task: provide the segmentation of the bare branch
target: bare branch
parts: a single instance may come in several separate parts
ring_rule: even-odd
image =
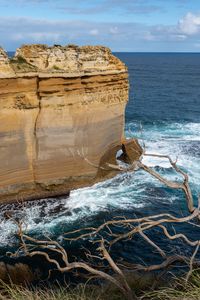
[[[193,270],[193,266],[195,258],[199,250],[200,244],[200,240],[196,247],[194,252],[190,260],[190,264],[188,265],[190,265],[190,269],[188,273],[187,274],[186,279],[186,283],[187,283],[189,279],[192,274]]]

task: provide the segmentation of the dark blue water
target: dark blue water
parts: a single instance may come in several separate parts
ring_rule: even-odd
[[[200,177],[199,173],[200,167],[200,54],[163,54],[153,53],[149,54],[117,53],[116,55],[126,63],[129,69],[130,91],[130,97],[126,112],[126,137],[138,137],[141,143],[145,143],[146,149],[152,153],[169,154],[173,158],[178,157],[178,165],[188,172],[195,202],[200,191]],[[180,191],[172,191],[153,178],[142,171],[134,173],[121,174],[112,179],[89,188],[80,189],[72,192],[69,198],[46,200],[26,204],[26,208],[15,210],[16,215],[24,220],[26,231],[36,237],[45,236],[61,241],[63,232],[82,226],[95,226],[116,216],[130,217],[168,212],[178,215],[187,215],[187,210],[184,197]],[[113,249],[113,256],[120,256],[130,261],[137,261],[141,259],[148,263],[157,261],[158,256],[141,238],[137,237],[128,243],[121,243]],[[0,216],[1,243],[0,252],[3,258],[5,251],[16,248],[17,242],[15,237],[16,227],[12,222],[4,219],[3,213],[6,209],[13,210],[9,207],[3,207]],[[144,158],[144,162],[171,180],[180,180],[165,159]],[[169,245],[166,239],[162,239],[159,231],[152,231],[151,235],[162,247],[170,250],[175,249],[176,253],[189,253],[193,250],[185,246],[179,241]],[[198,227],[185,226],[177,227],[177,231],[182,230],[192,239],[196,239],[200,237]],[[75,254],[79,254],[78,245],[71,246]]]
[[[8,51],[7,53],[9,58],[12,58],[15,54],[15,52],[13,51]]]
[[[193,122],[200,122],[200,54],[184,54],[160,53],[143,54],[121,53],[117,53],[117,56],[125,62],[129,69],[129,75],[131,87],[130,92],[130,101],[127,107],[127,111],[126,116],[128,121],[136,120],[141,121],[161,121],[168,120],[178,122],[182,121]]]

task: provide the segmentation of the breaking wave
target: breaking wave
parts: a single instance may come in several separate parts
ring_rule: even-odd
[[[5,212],[9,211],[16,218],[24,221],[24,227],[27,232],[36,236],[44,235],[55,238],[79,224],[86,226],[115,216],[122,215],[127,216],[131,214],[136,214],[142,211],[149,214],[168,209],[174,210],[174,206],[177,210],[184,208],[183,200],[180,204],[181,193],[170,190],[149,175],[140,170],[134,173],[129,173],[119,174],[114,178],[93,186],[72,191],[69,197],[65,197],[46,199],[25,203],[24,205],[16,204],[1,205],[0,210],[0,247],[2,255],[10,247],[14,247],[16,243],[15,235],[16,227],[14,223],[10,220],[5,220]],[[169,155],[174,159],[178,157],[178,165],[189,173],[193,192],[196,196],[200,191],[200,187],[198,183],[199,178],[200,160],[200,123],[196,123],[148,122],[143,124],[141,129],[141,124],[137,122],[129,122],[126,126],[126,133],[127,137],[135,137],[139,138],[141,144],[145,144],[147,153],[156,153]],[[179,180],[166,159],[161,159],[150,157],[144,157],[143,162],[149,166],[154,167],[157,171],[171,179]]]

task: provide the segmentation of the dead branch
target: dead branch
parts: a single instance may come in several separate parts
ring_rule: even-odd
[[[148,173],[155,178],[168,187],[174,189],[182,190],[185,196],[189,212],[191,213],[193,212],[195,208],[194,206],[194,202],[192,194],[189,183],[189,178],[187,174],[181,169],[177,166],[177,160],[173,161],[170,156],[166,155],[156,154],[146,153],[143,149],[143,156],[148,156],[153,157],[164,158],[168,160],[172,168],[183,177],[183,182],[180,183],[175,181],[171,181],[167,179],[166,179],[153,169],[144,164],[140,160],[136,161],[129,165],[125,166],[116,164],[112,164],[108,163],[105,165],[109,168],[98,166],[93,163],[84,155],[84,151],[82,149],[82,152],[78,151],[77,152],[79,156],[87,162],[87,163],[96,168],[108,171],[112,170],[114,171],[125,172],[136,171],[140,169],[141,169]]]
[[[189,178],[187,174],[177,166],[177,161],[173,162],[169,155],[165,155],[155,154],[143,153],[144,156],[148,156],[155,157],[163,158],[167,159],[170,163],[172,167],[177,173],[181,174],[183,178],[183,182],[181,183],[173,182],[165,179],[160,175],[152,169],[148,167],[140,162],[138,162],[139,167],[141,168],[163,183],[167,186],[174,189],[180,189],[184,192],[186,199],[188,207],[189,212],[192,213],[194,210],[194,203],[192,193],[189,184]]]
[[[136,297],[130,294],[132,293],[124,275],[122,271],[117,264],[114,262],[105,246],[103,235],[108,230],[110,240],[106,242],[110,247],[121,240],[132,239],[136,233],[139,233],[149,245],[156,249],[165,260],[161,264],[148,266],[143,265],[134,265],[133,270],[154,271],[164,269],[175,263],[181,261],[190,264],[190,273],[187,274],[189,279],[193,265],[197,264],[195,257],[199,249],[200,240],[192,241],[186,237],[183,233],[179,233],[172,235],[168,232],[166,225],[169,224],[179,224],[189,222],[199,216],[199,205],[193,212],[193,213],[185,217],[179,218],[169,214],[162,214],[139,218],[127,219],[121,218],[117,220],[108,221],[96,228],[90,227],[76,230],[65,234],[65,238],[71,242],[85,238],[94,239],[94,243],[101,244],[96,250],[99,251],[99,257],[108,262],[111,270],[119,276],[116,278],[109,274],[89,265],[88,263],[82,262],[69,262],[67,252],[58,242],[49,240],[38,240],[23,233],[22,227],[22,223],[15,222],[19,228],[18,233],[21,243],[20,249],[24,251],[25,255],[32,257],[36,255],[42,256],[50,263],[55,265],[57,270],[61,272],[67,272],[79,269],[83,269],[90,273],[91,275],[108,281],[112,283],[120,289],[127,299],[135,299]],[[181,239],[188,245],[192,247],[197,247],[191,259],[185,257],[173,256],[168,257],[164,251],[151,239],[147,236],[146,232],[156,227],[162,229],[164,236],[170,240]],[[50,257],[50,256],[46,251],[47,249],[60,255],[65,266],[61,266],[57,260]],[[116,234],[110,227],[121,226],[126,231],[121,234]],[[75,237],[69,237],[75,234],[79,235]],[[95,257],[91,253],[89,257]],[[19,250],[16,255],[19,255]]]
[[[18,235],[21,242],[20,250],[23,250],[25,255],[31,257],[37,256],[41,256],[45,258],[50,264],[54,264],[57,270],[63,273],[68,272],[75,270],[82,269],[86,271],[91,275],[97,277],[95,278],[100,278],[109,282],[115,285],[124,295],[127,300],[132,300],[137,299],[133,292],[131,290],[122,271],[118,268],[114,261],[106,249],[104,244],[104,240],[102,238],[99,249],[102,254],[102,258],[108,262],[111,268],[119,277],[115,277],[109,274],[91,266],[87,263],[80,261],[69,262],[68,255],[66,251],[58,242],[49,240],[39,240],[29,236],[23,233],[22,226],[21,222],[18,223],[15,221],[16,224],[18,224]],[[64,266],[61,266],[58,260],[49,256],[51,255],[44,250],[55,252],[61,256]],[[12,255],[15,256],[19,255],[19,251],[18,251]],[[38,250],[33,250],[31,249],[38,248]]]
[[[147,242],[148,243],[158,251],[163,258],[166,258],[166,253],[157,245],[141,230],[140,229],[139,233]]]
[[[187,274],[186,279],[186,283],[187,283],[191,275],[192,275],[194,262],[196,256],[199,250],[200,244],[200,242],[199,242],[196,247],[194,252],[190,260],[189,267],[190,265],[190,269],[188,273]]]
[[[178,262],[180,263],[189,264],[191,259],[185,256],[177,255],[167,257],[162,263],[148,266],[147,267],[143,265],[137,264],[132,266],[132,269],[134,269],[138,271],[142,271],[149,272],[153,271],[164,270],[169,267]],[[197,261],[193,260],[192,262],[192,266],[199,267],[200,267],[200,261]]]
[[[124,288],[127,293],[128,296],[131,300],[132,294],[134,292],[132,292],[122,271],[117,265],[111,257],[109,253],[106,249],[105,246],[104,241],[102,238],[101,244],[99,249],[102,251],[104,259],[108,262],[113,271],[118,275],[122,284]],[[136,295],[134,295],[134,298],[136,298]]]
[[[86,228],[84,229],[81,228],[77,230],[69,232],[64,234],[64,239],[72,241],[76,241],[85,238],[91,238],[100,235],[107,227],[119,225],[123,226],[124,225],[130,225],[131,230],[127,230],[122,234],[117,235],[113,235],[114,239],[109,243],[112,245],[120,240],[130,238],[137,233],[141,234],[143,232],[150,229],[163,225],[163,228],[165,228],[163,224],[167,224],[186,223],[193,220],[199,216],[200,212],[199,207],[194,210],[192,214],[185,217],[179,218],[174,216],[170,214],[162,214],[145,217],[139,218],[128,219],[112,220],[106,222],[102,224],[96,228]],[[185,241],[192,246],[196,245],[196,242],[191,242],[185,236]],[[166,229],[164,232],[166,234],[167,238],[171,237]],[[82,234],[83,229],[84,230],[90,231],[89,232]],[[182,235],[176,235],[176,238],[182,238]],[[74,233],[79,234],[75,237],[71,237]]]
[[[56,269],[63,273],[75,270],[82,269],[88,272],[91,277],[100,278],[113,284],[120,289],[120,290],[128,300],[137,299],[130,287],[122,270],[116,262],[112,258],[109,252],[106,248],[104,238],[102,237],[102,233],[106,228],[109,232],[109,236],[112,236],[112,231],[108,229],[113,225],[115,225],[134,224],[132,229],[128,232],[121,234],[120,233],[116,239],[116,234],[114,234],[114,239],[106,242],[109,246],[119,241],[128,237],[132,239],[135,233],[139,233],[149,245],[154,247],[161,255],[164,259],[163,263],[148,266],[139,264],[130,265],[133,271],[141,271],[148,272],[165,270],[178,262],[188,264],[190,268],[187,276],[187,280],[191,275],[193,266],[200,266],[200,261],[195,260],[200,244],[200,240],[194,241],[189,240],[183,233],[181,233],[170,235],[164,224],[180,223],[184,223],[194,219],[199,213],[199,207],[191,215],[181,218],[174,217],[169,214],[163,214],[140,218],[131,219],[127,220],[123,218],[106,222],[97,228],[90,227],[82,230],[91,231],[88,233],[81,234],[81,230],[77,230],[69,234],[80,234],[75,240],[88,237],[89,238],[97,236],[101,239],[95,241],[99,246],[95,249],[99,252],[99,256],[90,254],[90,257],[96,257],[105,260],[109,265],[110,269],[117,275],[116,277],[109,273],[101,270],[97,267],[89,265],[89,263],[80,261],[69,262],[67,251],[56,241],[48,240],[38,240],[23,233],[22,227],[22,223],[17,223],[19,228],[18,233],[21,243],[20,249],[23,250],[25,255],[31,257],[38,255],[43,257],[51,264],[55,265]],[[191,258],[179,255],[167,256],[165,252],[150,239],[144,232],[156,227],[161,228],[164,234],[169,240],[182,239],[184,242],[192,247],[196,247],[194,252]],[[59,254],[62,260],[62,267],[57,259],[51,257],[47,250]],[[19,251],[13,255],[19,255]],[[67,239],[70,240],[69,236]],[[74,238],[71,239],[73,242]]]
[[[88,262],[78,261],[77,260],[70,262],[67,251],[58,242],[50,240],[38,240],[25,234],[23,231],[21,222],[14,222],[18,227],[18,236],[21,242],[18,250],[12,255],[19,256],[22,250],[24,255],[32,257],[38,255],[43,257],[58,270],[62,273],[82,269],[89,273],[91,278],[99,278],[107,281],[115,285],[123,294],[126,299],[130,300],[137,299],[136,295],[132,291],[127,281],[123,271],[125,264],[115,262],[111,256],[110,251],[113,245],[119,242],[133,239],[137,233],[154,249],[160,254],[163,259],[162,263],[147,266],[144,264],[137,264],[131,265],[132,270],[149,272],[154,271],[162,271],[162,274],[170,267],[178,263],[183,263],[189,265],[189,270],[186,280],[190,278],[194,266],[200,266],[200,261],[196,260],[200,245],[200,240],[190,240],[183,232],[172,234],[169,233],[169,226],[180,224],[195,224],[193,222],[200,219],[200,196],[198,200],[198,207],[194,206],[193,198],[189,184],[189,179],[187,174],[177,166],[177,161],[174,162],[169,156],[164,155],[143,153],[143,155],[168,159],[173,169],[183,177],[183,182],[177,182],[166,179],[153,169],[147,166],[140,161],[135,162],[127,166],[108,164],[103,168],[92,163],[86,158],[83,150],[77,152],[79,156],[92,166],[96,168],[101,168],[104,170],[112,170],[126,172],[142,169],[168,187],[174,189],[182,190],[186,198],[189,214],[183,217],[177,217],[167,213],[160,214],[138,218],[137,217],[126,219],[121,217],[103,223],[98,227],[80,228],[64,234],[62,239],[73,242],[83,239],[88,239],[96,245],[95,253],[88,252],[88,249],[81,249],[87,258],[97,259],[101,262],[106,261],[108,265],[108,271],[103,271],[104,267],[96,264],[92,265]],[[196,247],[191,258],[178,255],[168,255],[147,233],[156,228],[168,241],[181,240],[186,245],[190,247]],[[57,259],[51,257],[51,253],[58,254],[62,261],[62,266]],[[116,233],[116,229],[120,229],[123,233]]]

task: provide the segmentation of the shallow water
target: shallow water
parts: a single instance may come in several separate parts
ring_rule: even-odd
[[[200,55],[194,54],[131,54],[117,53],[119,57],[125,61],[129,68],[130,80],[131,85],[130,98],[126,113],[126,137],[137,137],[146,148],[148,153],[168,154],[174,159],[178,158],[178,165],[189,173],[191,186],[196,202],[200,189],[200,101]],[[181,192],[168,189],[155,179],[141,170],[135,173],[129,173],[121,174],[110,180],[90,187],[72,191],[70,197],[62,197],[58,199],[51,199],[31,202],[21,206],[11,205],[1,206],[0,219],[0,254],[4,257],[6,251],[15,249],[18,243],[15,237],[16,227],[10,220],[5,220],[4,213],[8,210],[13,212],[14,216],[24,221],[24,227],[28,233],[36,237],[47,236],[61,241],[62,233],[80,226],[93,226],[116,216],[127,216],[156,214],[162,212],[167,212],[184,215],[187,211],[185,201]],[[129,260],[132,260],[134,249],[134,259],[142,258],[152,262],[156,256],[155,252],[149,257],[149,247],[142,241],[137,241],[136,245],[130,242],[127,246],[120,244],[115,250],[115,255],[120,255]],[[143,162],[152,167],[163,175],[170,179],[180,180],[166,160],[149,157],[145,157]],[[199,229],[185,226],[184,230],[193,239],[199,237]],[[174,245],[179,253],[191,251],[182,247],[182,243],[177,241]],[[161,240],[158,232],[154,232],[155,237],[163,247],[167,247],[166,240]]]

